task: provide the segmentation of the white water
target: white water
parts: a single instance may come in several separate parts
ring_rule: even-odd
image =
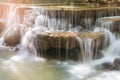
[[[91,45],[92,40],[90,39],[84,40],[83,42],[80,38],[76,38],[80,41],[80,44],[82,52],[83,62],[64,61],[50,60],[45,59],[40,57],[35,56],[37,53],[35,47],[32,42],[35,35],[40,32],[44,32],[59,31],[67,30],[71,31],[75,30],[75,32],[79,32],[79,30],[75,28],[72,28],[71,24],[65,20],[63,19],[58,20],[54,18],[50,19],[49,20],[48,16],[44,16],[41,14],[45,11],[34,8],[32,12],[31,11],[27,13],[27,11],[24,17],[23,24],[20,24],[18,20],[15,18],[18,15],[14,14],[16,13],[16,9],[17,8],[13,9],[15,5],[11,5],[11,8],[9,8],[13,11],[8,13],[6,25],[6,30],[4,31],[2,36],[1,39],[4,40],[4,37],[9,30],[9,28],[14,28],[12,27],[7,27],[16,24],[18,24],[22,27],[19,27],[21,31],[22,38],[21,41],[21,45],[23,46],[20,46],[22,49],[18,51],[13,52],[12,50],[11,52],[11,47],[7,47],[4,45],[2,45],[4,41],[1,42],[0,53],[0,79],[3,80],[120,80],[119,73],[120,75],[120,71],[103,71],[101,68],[101,63],[108,61],[113,61],[113,59],[120,56],[120,49],[119,44],[120,46],[120,39],[116,40],[116,37],[107,29],[101,28],[97,28],[93,31],[95,32],[99,32],[102,31],[105,35],[105,41],[104,43],[106,47],[108,45],[106,44],[108,41],[109,39],[110,46],[106,48],[108,49],[102,51],[102,52],[104,55],[105,56],[101,59],[95,60],[92,59],[93,54],[92,43]],[[88,18],[88,21],[86,20],[86,24],[88,22],[89,24],[90,26],[90,22]],[[27,48],[30,48],[31,51],[27,51]],[[85,47],[83,49],[83,43]],[[14,17],[10,16],[13,15],[15,16],[15,17]],[[82,30],[80,25],[79,29],[81,29]],[[35,55],[33,54],[31,53],[35,53]],[[68,27],[68,28],[66,27],[67,25]]]
[[[103,32],[105,35],[104,45],[107,46],[109,45],[107,44],[111,44],[115,42],[116,40],[116,39],[115,35],[111,33],[108,29],[100,28],[101,27],[96,27],[94,30],[94,32]]]
[[[89,63],[89,61],[93,60],[93,51],[92,47],[93,47],[92,43],[92,39],[85,39],[83,40],[79,37],[77,37],[77,39],[79,42],[80,48],[82,55],[83,61],[84,63],[87,62]]]

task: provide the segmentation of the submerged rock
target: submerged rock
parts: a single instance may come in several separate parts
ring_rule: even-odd
[[[113,62],[114,63],[108,62],[102,63],[102,69],[107,70],[120,70],[120,58],[115,58]]]
[[[104,62],[106,63],[102,63],[102,68],[105,70],[112,70],[113,68],[113,64],[110,62]]]
[[[50,32],[47,33],[43,32],[39,34],[38,33],[35,39],[36,40],[36,44],[39,44],[38,48],[39,46],[39,49],[45,49],[46,50],[50,48],[50,47],[55,48],[61,48],[68,49],[72,49],[76,47],[76,40],[77,34],[76,33],[64,32],[54,32],[48,33]]]
[[[119,65],[120,67],[120,58],[116,58],[114,61],[115,66],[116,65]]]
[[[114,66],[113,69],[116,70],[120,70],[120,58],[118,58],[114,59],[114,63],[113,61]]]

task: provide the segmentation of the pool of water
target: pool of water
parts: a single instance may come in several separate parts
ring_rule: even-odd
[[[0,79],[3,80],[120,80],[120,75],[119,77],[120,71],[105,71],[101,70],[101,66],[98,64],[102,63],[100,61],[103,59],[99,60],[95,60],[87,63],[83,63],[79,61],[76,62],[72,61],[63,61],[53,60],[49,60],[28,55],[27,55],[23,53],[27,53],[25,51],[13,52],[12,52],[7,48],[4,48],[0,49]]]

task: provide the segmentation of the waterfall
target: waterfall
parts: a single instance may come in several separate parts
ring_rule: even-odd
[[[77,37],[77,39],[79,42],[80,48],[82,55],[83,62],[87,62],[93,60],[93,50],[92,39],[86,39],[82,40],[81,38]]]
[[[111,33],[108,29],[96,27],[94,30],[94,32],[103,32],[105,35],[104,45],[107,46],[109,45],[107,44],[111,44],[114,43],[114,42],[116,39],[115,35]],[[107,24],[107,26],[108,26],[108,25]]]
[[[107,13],[110,15],[114,16],[113,12],[117,12],[115,11],[114,10],[111,14],[109,11],[105,12],[102,8],[101,12],[102,10],[104,11],[99,13],[95,11],[96,17],[90,17],[87,15],[92,15],[90,11],[84,11],[84,10],[80,12],[78,10],[77,12],[64,10],[61,9],[57,11],[53,9],[48,9],[43,6],[38,6],[40,7],[35,6],[31,7],[29,6],[21,5],[9,4],[9,10],[6,17],[5,29],[2,34],[1,37],[1,45],[3,45],[7,46],[15,44],[15,46],[19,43],[24,50],[28,50],[31,54],[36,55],[42,55],[43,57],[54,52],[56,52],[57,53],[53,56],[60,56],[56,58],[61,58],[61,56],[65,55],[66,60],[70,59],[73,55],[73,53],[78,56],[79,59],[81,55],[82,57],[83,62],[91,61],[97,57],[99,53],[98,53],[100,49],[106,48],[110,45],[113,44],[116,39],[115,35],[111,32],[111,26],[115,23],[111,20],[115,18],[115,22],[117,20],[118,16],[114,17],[111,17],[109,21],[106,16]],[[103,34],[99,36],[97,35],[96,34],[95,36],[96,32],[101,33]],[[82,12],[86,12],[83,15]],[[91,32],[91,35],[89,35],[89,32]],[[95,20],[97,22],[94,24]],[[101,16],[103,17],[105,18],[101,18]],[[59,5],[58,8],[60,8]],[[16,37],[15,38],[15,39],[12,38]],[[99,40],[96,39],[99,38]],[[95,28],[98,27],[100,28]],[[68,34],[70,33],[71,35]]]
[[[103,64],[111,65],[109,67],[115,67],[115,59],[117,58],[119,64],[120,52],[120,38],[119,34],[120,30],[119,25],[120,25],[119,21],[120,21],[119,7],[114,7],[116,8],[111,7],[93,8],[87,9],[86,6],[84,10],[82,6],[73,6],[65,5],[67,6],[61,5],[45,5],[37,6],[29,4],[25,5],[21,4],[15,4],[4,4],[5,10],[0,5],[0,66],[0,79],[13,80],[70,80],[120,80],[119,76],[120,72],[112,69],[107,69],[107,70],[103,68]],[[117,66],[117,70],[119,70],[119,66]]]
[[[107,50],[107,51],[104,52],[105,56],[106,56],[119,57],[120,55],[120,49],[119,44],[120,46],[120,40],[118,39],[119,40],[115,40],[113,44],[111,44]]]
[[[4,35],[2,39],[4,39],[4,36],[9,33],[10,35],[9,31],[12,29],[19,29],[16,31],[19,31],[21,44],[24,49],[24,50],[28,50],[31,54],[32,53],[36,55],[41,55],[41,58],[43,54],[44,55],[46,56],[49,52],[43,50],[41,51],[39,47],[42,46],[44,48],[41,48],[47,50],[47,46],[51,46],[49,45],[54,42],[50,42],[50,43],[44,41],[44,36],[40,41],[36,40],[40,33],[41,35],[42,31],[44,33],[48,33],[48,34],[56,32],[58,33],[61,32],[74,32],[75,34],[79,34],[79,32],[93,32],[92,30],[93,27],[91,27],[94,19],[87,17],[80,19],[79,18],[81,17],[74,17],[73,12],[68,12],[68,13],[73,15],[70,17],[62,10],[63,11],[54,12],[53,10],[53,12],[41,7],[31,7],[30,9],[28,6],[24,6],[23,8],[27,8],[29,9],[24,10],[23,22],[21,23],[19,18],[21,17],[17,14],[17,10],[22,7],[21,6],[13,5],[12,4],[9,10],[10,10],[9,16],[8,14],[7,19],[8,23],[7,21],[6,27],[9,26],[14,26],[12,27],[8,27],[3,34]],[[67,41],[64,43],[60,42],[63,40],[61,39],[59,40],[60,44],[57,45],[65,45],[66,47],[65,49],[59,48],[58,51],[54,50],[53,51],[57,52],[56,55],[58,54],[58,56],[62,56],[64,52],[65,59],[70,59],[70,56],[74,56],[72,54],[74,51],[76,56],[77,53],[77,56],[82,56],[83,63],[84,62],[91,61],[97,57],[98,52],[97,52],[100,44],[98,41],[94,42],[94,39],[89,38],[83,39],[80,38],[82,37],[76,37],[75,46],[77,43],[76,44],[77,40],[79,42],[79,48],[75,47],[73,49],[69,49],[69,45],[71,45],[71,42]],[[105,29],[96,29],[94,32],[103,32],[105,37],[103,46],[108,46],[108,44],[112,44],[112,41],[113,43],[115,39],[114,35],[109,32],[109,30]],[[41,45],[39,46],[37,42],[41,42]],[[13,15],[18,17],[15,17],[11,18],[12,14]],[[50,51],[54,48],[49,48],[51,49]],[[76,20],[79,19],[80,21]],[[83,25],[79,25],[82,24],[83,22]],[[77,12],[76,15],[78,15]],[[105,27],[107,26],[105,25],[104,25]],[[19,28],[16,28],[18,27],[19,25]],[[96,46],[96,47],[93,46],[97,45]],[[77,48],[78,49],[74,49],[75,48]],[[102,24],[101,26],[103,26]],[[16,25],[17,27],[15,27]],[[96,33],[92,33],[94,34]],[[62,52],[60,51],[64,51]],[[67,35],[66,36],[67,38]],[[54,36],[53,37],[54,39]],[[63,37],[64,39],[64,36]]]

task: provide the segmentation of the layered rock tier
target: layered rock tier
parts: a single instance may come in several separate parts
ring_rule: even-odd
[[[97,24],[100,28],[101,27],[105,28],[116,34],[116,36],[120,36],[119,34],[120,32],[120,26],[119,28],[120,24],[120,16],[115,16],[113,17],[106,17],[100,18],[97,20]]]
[[[39,33],[41,34],[36,34],[36,35],[35,39],[34,39],[37,45],[37,47],[38,45],[40,49],[45,49],[46,50],[50,48],[50,47],[55,48],[60,48],[69,49],[73,49],[77,47],[78,47],[79,43],[79,40],[76,38],[83,39],[81,40],[89,39],[93,40],[93,42],[97,41],[97,39],[100,43],[101,44],[103,40],[104,42],[104,34],[100,32],[92,33],[93,32],[80,33],[66,32],[49,32],[51,33],[47,32],[48,33],[44,32]]]
[[[66,32],[42,32],[38,34],[37,33],[32,42],[34,45],[37,51],[37,53],[39,56],[46,57],[58,58],[61,57],[61,59],[66,59],[66,56],[68,56],[68,59],[82,59],[82,57],[80,58],[81,55],[85,53],[85,54],[88,53],[93,54],[93,58],[95,58],[96,56],[96,58],[100,56],[100,53],[96,52],[99,50],[101,50],[104,42],[104,34],[100,32],[93,33],[93,32],[80,33]],[[86,52],[86,50],[90,51],[91,52]],[[99,56],[97,56],[98,54]]]

